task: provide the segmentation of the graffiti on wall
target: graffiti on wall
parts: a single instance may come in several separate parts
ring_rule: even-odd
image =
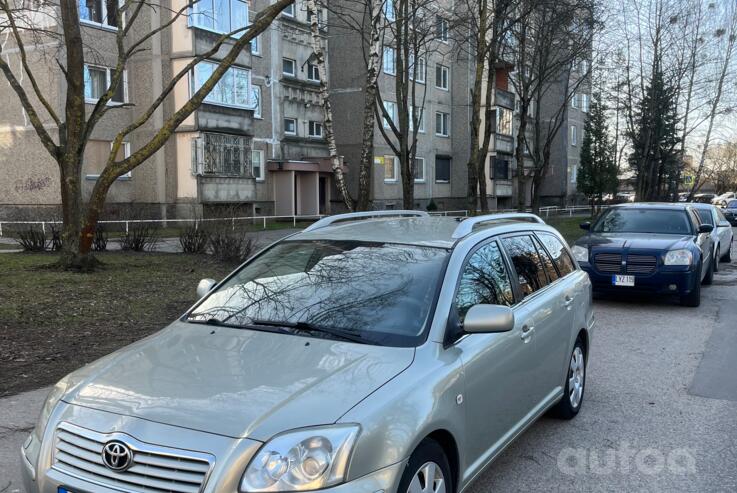
[[[14,185],[16,193],[29,192],[38,192],[46,189],[51,186],[51,178],[48,176],[44,176],[46,177],[34,178],[30,177],[26,179],[20,179],[15,181]]]

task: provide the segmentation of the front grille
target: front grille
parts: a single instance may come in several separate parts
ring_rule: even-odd
[[[598,253],[594,259],[594,263],[597,270],[601,272],[614,273],[621,273],[621,263],[622,259],[621,254],[609,253]]]
[[[213,460],[209,455],[183,450],[166,448],[143,443],[121,433],[102,434],[67,423],[61,423],[56,431],[53,464],[54,469],[89,482],[131,493],[197,493],[202,490]],[[123,472],[116,472],[106,467],[102,460],[102,451],[105,444],[112,439],[124,442],[133,451],[133,465]]]
[[[629,274],[648,274],[654,272],[656,269],[657,263],[657,259],[655,256],[647,255],[635,255],[631,254],[627,256],[626,263],[626,272]]]

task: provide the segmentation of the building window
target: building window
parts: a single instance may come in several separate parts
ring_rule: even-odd
[[[290,4],[283,9],[281,13],[284,16],[294,18],[295,16],[295,6],[296,0],[295,2]]]
[[[415,67],[415,55],[410,53],[409,60],[409,78],[416,81],[416,82],[424,84],[426,79],[426,61],[424,56],[417,57],[416,70]]]
[[[396,18],[394,0],[385,0],[383,7],[385,18],[390,21],[394,21]]]
[[[292,77],[296,77],[296,61],[292,59],[286,58],[282,58],[282,70],[283,74]]]
[[[85,148],[83,159],[84,164],[88,172],[84,175],[87,180],[95,180],[99,178],[100,172],[104,169],[112,151],[113,142],[101,140],[89,140]],[[130,142],[123,142],[115,159],[117,162],[130,157]],[[127,180],[131,178],[131,173],[130,171],[118,177],[118,180]]]
[[[584,113],[588,113],[589,109],[590,99],[588,94],[582,94],[580,95],[581,101],[581,108]]]
[[[396,103],[388,101],[384,101],[384,107],[392,122],[396,121]],[[390,124],[388,119],[384,116],[383,123],[384,128],[390,128]]]
[[[245,28],[249,25],[249,18],[248,3],[240,0],[199,0],[193,3],[191,15],[189,17],[191,26],[202,28],[224,34],[239,30],[234,36],[239,37],[245,32]]]
[[[450,71],[449,67],[437,63],[436,68],[436,79],[435,84],[436,88],[445,90],[449,90],[449,81]]]
[[[260,36],[261,35],[257,36],[251,40],[251,54],[254,55],[261,55],[261,49]]]
[[[491,157],[493,164],[493,168],[492,179],[505,180],[509,179],[509,173],[510,163],[508,159],[501,159],[497,157]]]
[[[260,150],[252,150],[251,156],[252,170],[254,178],[258,181],[265,181],[264,156],[264,151]]]
[[[512,111],[501,107],[496,107],[496,133],[507,136],[512,136],[513,126],[513,116]]]
[[[579,74],[583,75],[587,73],[588,69],[588,64],[587,60],[583,59],[579,62]]]
[[[192,139],[192,172],[196,175],[211,175],[252,177],[251,162],[251,137],[240,136],[217,133],[202,133],[200,137]]]
[[[313,64],[308,64],[307,69],[307,77],[309,81],[316,82],[320,82],[319,68],[317,65]]]
[[[111,68],[88,65],[84,65],[84,89],[85,101],[92,103],[96,103],[111,85],[112,72]],[[121,104],[127,102],[127,72],[124,71],[122,77],[115,90],[110,100],[111,103]]]
[[[390,47],[383,47],[383,69],[384,73],[391,75],[396,75],[396,52],[394,48]]]
[[[415,158],[414,181],[418,183],[425,182],[425,158],[420,157]]]
[[[574,92],[571,99],[571,107],[574,108],[578,108],[578,94]]]
[[[448,20],[438,14],[436,17],[436,38],[443,42],[448,42],[449,37],[449,33]]]
[[[229,106],[246,109],[253,109],[255,102],[252,98],[251,83],[251,73],[249,69],[234,67],[230,67],[207,96],[205,97],[204,102],[211,104],[225,106]],[[194,77],[194,92],[200,89],[209,78],[210,78],[219,64],[216,63],[204,61],[199,63],[195,66]]]
[[[424,110],[419,107],[416,111],[414,106],[409,108],[409,122],[410,130],[414,130],[414,123],[416,118],[418,122],[417,131],[421,133],[425,133]],[[417,111],[417,114],[414,112]]]
[[[450,114],[442,112],[436,112],[436,127],[435,131],[436,135],[445,137],[449,137],[450,127]]]
[[[261,87],[257,85],[252,85],[252,101],[254,112],[254,118],[262,118],[262,106]]]
[[[284,118],[284,134],[288,135],[297,136],[297,120],[293,118]]]
[[[314,138],[323,138],[323,126],[321,122],[313,121],[309,121],[308,126],[308,136]]]
[[[570,142],[572,146],[577,146],[577,126],[575,125],[571,125],[570,128]]]
[[[79,16],[80,20],[84,23],[88,23],[116,28],[118,27],[117,16],[118,0],[78,0]]]
[[[398,178],[398,159],[394,156],[387,155],[383,157],[384,171],[384,182],[396,182]]]
[[[570,167],[570,173],[569,171],[570,177],[570,182],[572,183],[576,183],[577,181],[577,165],[573,163]]]
[[[435,182],[440,183],[449,183],[450,177],[451,157],[447,156],[442,156],[438,155],[435,159]]]

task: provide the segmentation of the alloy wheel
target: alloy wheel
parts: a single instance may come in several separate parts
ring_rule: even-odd
[[[446,483],[443,472],[440,466],[434,462],[427,462],[418,469],[411,481],[406,493],[446,493]]]
[[[572,354],[569,367],[568,386],[570,404],[575,410],[580,405],[583,393],[584,385],[584,380],[585,364],[583,352],[581,348],[576,346]]]

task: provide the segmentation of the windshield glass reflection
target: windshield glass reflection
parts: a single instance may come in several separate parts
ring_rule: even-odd
[[[347,334],[354,334],[369,342],[393,345],[411,345],[422,334],[432,307],[443,265],[448,253],[446,249],[394,244],[352,241],[287,241],[277,245],[254,260],[208,298],[189,315],[189,321],[215,321],[237,326],[246,326],[264,322],[283,322],[292,326],[299,324],[340,330]]]

